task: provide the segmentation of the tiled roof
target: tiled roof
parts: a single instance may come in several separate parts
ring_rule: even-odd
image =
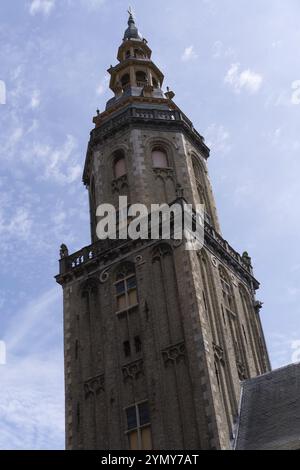
[[[242,385],[242,394],[238,430],[237,428],[236,449],[239,450],[300,449],[300,364],[293,364],[246,381]]]

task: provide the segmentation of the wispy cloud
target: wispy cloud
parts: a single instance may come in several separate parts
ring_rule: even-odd
[[[291,103],[294,105],[300,105],[300,80],[297,80],[292,83],[292,89],[293,91],[291,99]]]
[[[230,151],[231,147],[230,140],[230,135],[227,129],[223,125],[219,125],[215,123],[213,123],[206,129],[205,133],[206,139],[206,143],[211,150],[216,154],[226,154]]]
[[[289,336],[289,335],[276,332],[272,332],[269,337],[269,348],[273,359],[272,363],[274,368],[280,367],[291,363],[295,363],[300,362],[300,333],[295,332]]]
[[[78,162],[78,156],[76,152],[77,146],[76,139],[71,135],[67,135],[64,143],[59,147],[53,147],[47,143],[39,142],[38,141],[29,146],[23,153],[23,161],[32,166],[40,169],[38,179],[41,180],[52,180],[60,184],[72,183],[80,177],[82,169]]]
[[[218,40],[213,44],[212,53],[214,59],[218,59],[222,57],[228,58],[226,57],[232,57],[235,53],[233,48],[231,47],[226,47],[223,43],[223,42]]]
[[[30,103],[30,107],[33,109],[35,109],[39,107],[41,99],[40,96],[40,91],[36,89],[32,93]]]
[[[99,83],[96,89],[96,92],[98,96],[100,96],[104,94],[108,89],[109,77],[108,75],[105,75]]]
[[[2,105],[6,104],[6,85],[4,81],[2,80],[0,80],[0,105]]]
[[[55,0],[31,0],[31,2],[29,6],[29,10],[30,14],[34,16],[35,15],[40,13],[46,16],[50,14],[50,13],[54,8],[55,4]]]
[[[185,62],[186,62],[197,59],[198,58],[198,54],[197,54],[193,45],[189,45],[191,46],[186,47],[181,57],[181,60]]]
[[[247,91],[252,94],[257,93],[260,89],[262,85],[263,81],[263,77],[262,75],[251,70],[247,69],[240,71],[240,64],[236,63],[237,64],[232,64],[227,73],[224,80],[226,84],[228,84],[236,93],[240,93],[243,89]]]
[[[62,333],[62,325],[60,300],[60,293],[58,288],[54,288],[26,304],[24,308],[15,313],[15,317],[7,327],[5,333],[5,339],[7,347],[7,364],[0,367],[1,388],[0,393],[0,449],[32,450],[58,448],[57,442],[63,442],[64,425],[63,359],[60,345],[57,341],[57,327]]]
[[[81,2],[87,9],[91,10],[95,10],[100,7],[104,4],[106,0],[81,0]]]

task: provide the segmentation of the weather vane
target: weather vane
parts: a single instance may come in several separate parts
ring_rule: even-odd
[[[130,16],[134,16],[134,12],[131,6],[129,6],[128,12]]]

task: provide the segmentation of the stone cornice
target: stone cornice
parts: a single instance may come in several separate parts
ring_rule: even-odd
[[[129,105],[128,107],[104,121],[101,125],[97,126],[97,118],[95,118],[96,128],[91,132],[91,136],[88,148],[83,177],[84,184],[88,185],[90,180],[90,168],[92,157],[93,149],[98,145],[105,141],[109,137],[113,137],[116,132],[129,127],[137,127],[140,129],[146,128],[163,130],[177,132],[183,132],[194,144],[205,158],[208,158],[210,152],[204,141],[204,138],[197,132],[192,123],[179,109],[175,109],[143,108]],[[163,102],[169,101],[167,100],[160,100]],[[136,101],[136,97],[133,99]]]
[[[59,284],[64,285],[90,273],[97,271],[101,265],[101,270],[105,270],[109,265],[122,257],[130,254],[136,250],[159,243],[159,240],[133,240],[100,240],[93,244],[71,255],[65,257],[60,260],[60,274],[56,276],[56,280]],[[234,250],[208,222],[205,222],[204,238],[205,246],[208,250],[223,262],[238,275],[238,277],[248,284],[251,288],[258,289],[260,284],[253,276],[252,267],[246,264],[243,260],[242,256]],[[185,202],[183,198],[174,201],[181,203]]]

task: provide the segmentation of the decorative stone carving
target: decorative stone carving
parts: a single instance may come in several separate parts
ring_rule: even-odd
[[[185,359],[186,350],[184,341],[175,345],[172,345],[162,351],[163,360],[166,367],[170,364],[174,364],[173,365],[178,363]]]
[[[176,186],[176,196],[179,198],[183,198],[184,196],[184,190],[182,186],[178,183]]]
[[[123,379],[125,382],[129,380],[137,380],[140,376],[144,374],[143,361],[141,358],[140,360],[130,363],[122,367]]]
[[[69,252],[67,246],[64,244],[62,244],[60,250],[60,258],[63,259],[69,256]]]
[[[173,246],[175,249],[181,246],[183,243],[184,242],[183,239],[174,239],[173,242]]]
[[[215,359],[219,362],[224,365],[225,363],[224,351],[222,347],[214,343],[213,344],[213,348]]]
[[[238,284],[236,278],[232,273],[230,277],[231,277],[232,284],[236,287],[238,287]]]
[[[135,262],[138,264],[142,264],[143,262],[143,257],[142,255],[138,255],[137,257],[136,255]]]
[[[254,308],[257,314],[259,314],[261,309],[262,309],[263,305],[263,302],[257,300],[257,301],[254,302]]]
[[[173,182],[175,178],[174,174],[174,170],[171,168],[154,168],[153,170],[156,176],[156,178],[168,179],[169,178],[173,180]]]
[[[105,382],[104,378],[104,374],[97,376],[90,379],[84,383],[84,387],[85,397],[86,399],[90,397],[92,395],[97,395],[105,390],[104,383]]]
[[[127,175],[124,175],[112,181],[112,188],[113,192],[119,192],[119,193],[123,190],[128,188],[128,180]]]
[[[245,367],[243,363],[239,361],[240,362],[237,362],[238,375],[240,380],[243,381],[247,379],[247,375]]]
[[[107,279],[108,281],[110,275],[108,270],[104,270],[100,275],[100,282],[103,283],[107,282]]]
[[[153,262],[157,261],[166,256],[168,256],[172,255],[172,249],[170,245],[166,243],[162,243],[155,247],[155,248],[153,251],[153,256],[152,260]]]

